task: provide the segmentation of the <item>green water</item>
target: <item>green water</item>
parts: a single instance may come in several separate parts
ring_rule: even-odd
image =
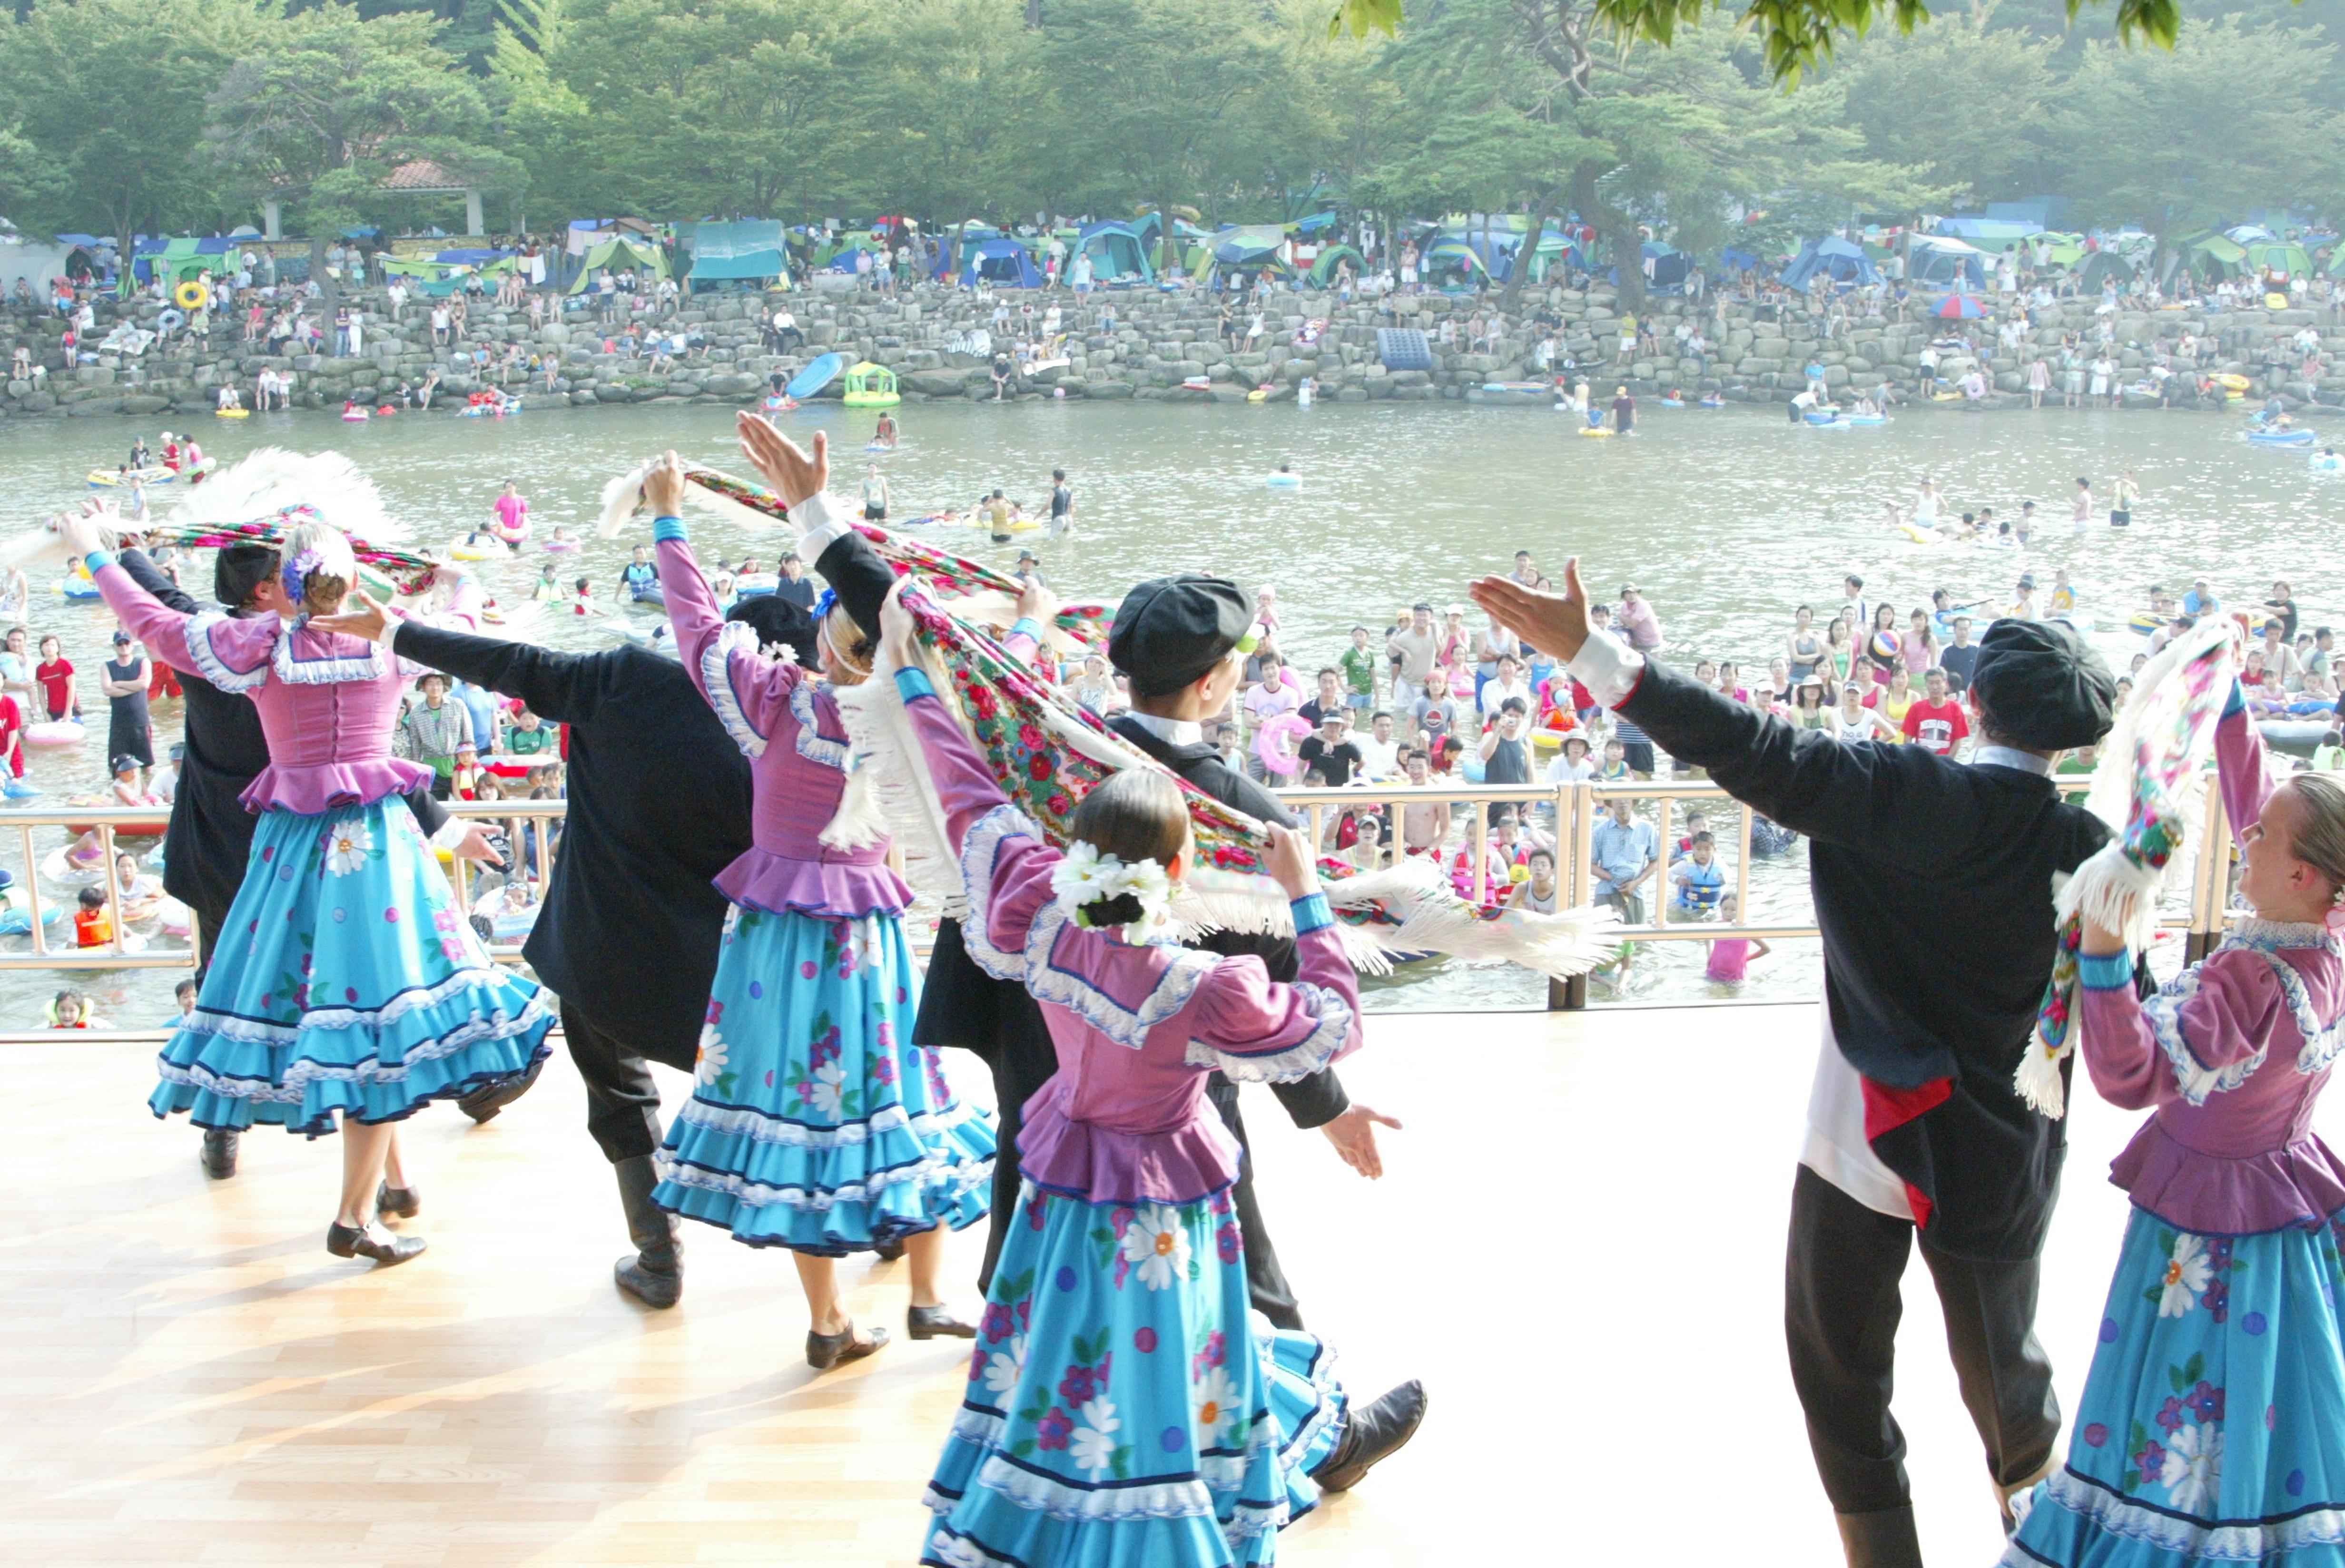
[[[2275,577],[2291,580],[2308,624],[2345,623],[2345,591],[2322,570],[2345,504],[2345,484],[2309,470],[2304,451],[2250,447],[2237,419],[2198,413],[1918,413],[1871,430],[1812,431],[1766,410],[1669,410],[1648,402],[1634,439],[1589,440],[1547,410],[1431,405],[929,404],[898,410],[904,446],[881,459],[898,517],[969,501],[996,486],[1041,511],[1054,466],[1066,468],[1078,495],[1079,532],[1066,541],[1023,535],[1062,594],[1114,597],[1136,579],[1174,570],[1212,570],[1278,589],[1287,655],[1304,673],[1331,659],[1355,622],[1379,627],[1412,601],[1460,602],[1465,582],[1528,548],[1548,571],[1579,551],[1600,596],[1633,577],[1662,615],[1672,658],[1731,657],[1759,668],[1780,648],[1796,602],[1836,607],[1844,572],[1862,572],[1870,600],[1908,609],[1942,586],[1960,599],[2006,602],[2019,572],[2068,568],[2083,610],[2118,628],[2153,582],[2178,587],[2205,575],[2229,602],[2260,601]],[[519,482],[541,539],[558,522],[589,533],[605,479],[663,448],[742,471],[724,408],[533,410],[503,421],[406,416],[354,428],[324,412],[202,422],[205,450],[228,461],[265,444],[349,451],[420,542],[438,544],[488,516],[502,480]],[[12,529],[87,495],[86,472],[119,462],[138,425],[108,418],[0,424],[0,487]],[[80,752],[36,754],[32,773],[49,803],[103,786],[103,704],[95,685],[114,620],[100,603],[66,602],[36,586],[32,630],[59,632],[81,673],[95,734]],[[1883,502],[1908,501],[1927,475],[1957,511],[1989,504],[2006,518],[2032,498],[2046,520],[2029,550],[1912,543],[1885,531]],[[1539,1006],[1544,982],[1518,972],[1441,965],[1372,984],[1376,1007]],[[1698,944],[1640,954],[1626,997],[1653,1002],[1706,996]],[[835,490],[856,494],[874,415],[828,407],[785,416],[793,433],[827,430],[836,444]],[[2144,487],[2132,530],[2070,533],[2072,481],[2088,475],[2102,496],[2128,466]],[[85,977],[109,1020],[139,1023],[167,1011],[171,976],[125,970]],[[1753,966],[1744,996],[1783,998],[1814,994],[1812,944],[1790,944]],[[1805,919],[1804,879],[1799,859],[1754,866],[1754,918]],[[702,521],[695,533],[704,555],[755,554],[770,569],[785,538]],[[48,975],[0,976],[0,1024],[30,1025],[57,982]],[[560,560],[563,580],[586,572],[604,596],[639,531]],[[519,602],[548,558],[534,549],[484,570],[493,592]],[[542,640],[569,647],[609,646],[610,630],[566,617],[546,620]],[[1006,567],[1019,551],[956,529],[947,541]],[[2096,638],[2119,661],[2142,646],[2121,629]],[[177,733],[176,703],[157,706],[158,744]],[[1264,482],[1282,460],[1304,478],[1292,491]],[[5,836],[0,862],[21,873],[14,835]]]

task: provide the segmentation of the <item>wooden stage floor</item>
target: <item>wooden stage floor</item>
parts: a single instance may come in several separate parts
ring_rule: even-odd
[[[583,1091],[559,1053],[532,1096],[485,1128],[436,1107],[409,1124],[431,1252],[381,1273],[323,1251],[339,1151],[269,1131],[247,1136],[242,1173],[226,1184],[201,1176],[193,1129],[147,1117],[148,1052],[67,1042],[0,1048],[12,1084],[0,1161],[0,1563],[463,1565],[730,1563],[871,1568],[913,1563],[925,1515],[918,1501],[963,1381],[965,1341],[900,1342],[860,1365],[817,1376],[801,1361],[804,1310],[788,1261],[693,1228],[685,1304],[665,1315],[634,1309],[608,1283],[625,1240],[608,1170],[583,1129]],[[1347,1382],[1366,1395],[1414,1374],[1432,1390],[1430,1418],[1412,1448],[1282,1538],[1284,1562],[1362,1568],[1457,1563],[1834,1563],[1839,1556],[1780,1348],[1781,1239],[1817,1029],[1812,1007],[1763,1007],[1592,1014],[1382,1017],[1345,1076],[1355,1098],[1402,1118],[1380,1184],[1352,1177],[1320,1138],[1287,1128],[1266,1092],[1247,1094],[1272,1225],[1313,1325],[1338,1345]],[[1898,1394],[1931,1561],[1985,1565],[2000,1548],[1978,1447],[1958,1404],[1926,1272],[1909,1277]],[[2074,1408],[2125,1211],[2102,1175],[2133,1119],[2086,1098],[2048,1265],[2041,1329]],[[847,1265],[855,1310],[901,1329],[904,1266]],[[975,1313],[976,1238],[958,1238],[952,1260],[963,1311]],[[949,1052],[958,1083],[982,1091],[979,1065]]]

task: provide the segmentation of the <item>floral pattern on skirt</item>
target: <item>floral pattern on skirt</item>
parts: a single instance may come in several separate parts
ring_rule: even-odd
[[[1332,1354],[1311,1334],[1277,1330],[1250,1309],[1242,1246],[1226,1190],[1186,1205],[1094,1205],[1026,1183],[1008,1231],[969,1366],[967,1392],[926,1498],[936,1515],[919,1561],[944,1568],[1077,1564],[1184,1568],[1274,1563],[1277,1531],[1317,1504],[1310,1471],[1331,1454],[1342,1430],[1345,1397],[1332,1373]]]
[[[836,1257],[940,1225],[961,1229],[988,1214],[995,1142],[991,1116],[954,1098],[935,1052],[909,1042],[919,984],[898,919],[884,915],[850,918],[736,907],[729,914],[695,1067],[695,1091],[672,1124],[659,1158],[662,1179],[653,1197],[669,1211],[727,1228],[737,1241]]]
[[[2191,1234],[2137,1209],[2127,1231],[2066,1464],[2035,1491],[2027,1516],[2002,1561],[2014,1568],[2135,1568],[2204,1563],[2345,1565],[2345,1348],[2338,1316],[2341,1213],[2327,1225],[2237,1237]]]
[[[186,1110],[199,1126],[233,1129],[274,1123],[313,1137],[335,1131],[337,1113],[371,1124],[401,1118],[430,1099],[452,1098],[522,1075],[543,1055],[554,1015],[539,986],[495,965],[456,905],[452,887],[401,798],[311,815],[274,808],[260,814],[244,882],[229,910],[190,1020],[172,1033],[158,1058],[159,1085],[148,1102],[157,1117]]]

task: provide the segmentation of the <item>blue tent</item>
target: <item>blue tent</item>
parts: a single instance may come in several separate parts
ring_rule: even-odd
[[[1038,288],[1045,286],[1043,275],[1024,246],[1010,238],[993,238],[974,246],[969,264],[964,267],[964,281],[973,286],[980,279],[999,287]]]
[[[1860,246],[1833,235],[1807,242],[1781,276],[1785,288],[1802,288],[1819,273],[1840,284],[1871,284],[1880,281],[1880,274]]]
[[[1304,217],[1297,221],[1294,227],[1299,233],[1308,236],[1334,228],[1339,220],[1338,214],[1333,211],[1323,211]]]
[[[1152,281],[1154,275],[1147,258],[1147,244],[1136,225],[1105,220],[1086,225],[1080,228],[1074,251],[1091,256],[1093,279],[1102,284],[1119,281]]]
[[[723,280],[765,281],[787,276],[783,227],[777,219],[727,222],[702,222],[694,228],[691,277],[696,284]]]

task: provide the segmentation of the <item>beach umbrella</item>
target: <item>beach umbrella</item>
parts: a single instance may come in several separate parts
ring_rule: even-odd
[[[1936,315],[1942,318],[1965,319],[1980,318],[1987,314],[1977,298],[1960,293],[1950,294],[1937,310]]]

